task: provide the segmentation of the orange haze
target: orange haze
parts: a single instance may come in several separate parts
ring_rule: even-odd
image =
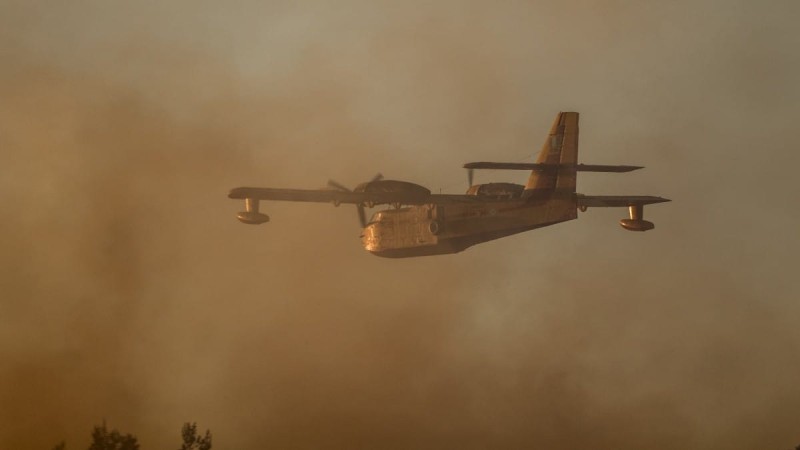
[[[0,2],[0,205],[0,449],[50,448],[64,438],[69,449],[85,447],[92,426],[101,422],[138,436],[143,449],[177,447],[181,423],[191,420],[212,431],[217,448],[415,448],[788,449],[800,443],[800,310],[797,163],[800,45],[797,1],[561,2],[416,2],[380,6],[373,2],[135,2],[28,2]],[[241,185],[318,188],[330,177],[350,186],[381,173],[454,194],[467,188],[460,165],[471,160],[522,161],[537,150],[556,111],[581,111],[581,162],[644,165],[648,169],[627,175],[581,174],[577,186],[582,193],[663,195],[675,201],[646,209],[658,228],[646,234],[625,233],[616,223],[625,211],[591,209],[572,222],[481,245],[458,255],[405,260],[375,259],[360,248],[355,208],[307,204],[265,204],[272,223],[248,228],[233,218],[242,205],[226,199],[227,189]],[[475,181],[524,180],[526,174],[481,172]]]

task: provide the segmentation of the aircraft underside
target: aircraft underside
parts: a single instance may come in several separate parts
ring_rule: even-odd
[[[389,258],[400,258],[424,256],[429,256],[458,253],[470,247],[478,244],[543,227],[561,222],[555,222],[532,226],[521,229],[515,229],[492,232],[482,233],[472,236],[449,238],[451,239],[439,239],[437,243],[411,247],[387,248],[383,248],[379,250],[367,250],[374,255]]]
[[[478,208],[460,207],[440,207],[426,205],[380,211],[373,216],[373,220],[365,227],[362,237],[364,248],[376,256],[395,258],[423,256],[458,253],[474,245],[515,234],[574,219],[578,216],[574,196],[567,198],[555,198],[541,201],[529,202],[522,200],[504,202]]]

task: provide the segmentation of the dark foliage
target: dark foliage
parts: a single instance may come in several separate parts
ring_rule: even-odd
[[[105,422],[100,426],[95,426],[92,432],[92,442],[88,450],[139,450],[139,445],[135,436],[128,434],[123,435],[117,430],[108,431]]]
[[[212,437],[210,431],[206,430],[205,434],[202,436],[197,435],[197,427],[196,423],[188,423],[188,422],[183,425],[182,432],[183,443],[180,450],[210,450],[212,447]]]

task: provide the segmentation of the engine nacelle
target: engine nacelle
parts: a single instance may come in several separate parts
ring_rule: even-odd
[[[466,193],[467,195],[484,196],[497,196],[513,198],[521,197],[525,187],[522,185],[510,183],[489,183],[487,184],[480,184],[471,186]]]
[[[629,206],[629,211],[630,219],[621,219],[620,224],[623,228],[629,231],[646,231],[654,229],[655,225],[651,222],[647,221],[643,219],[643,210],[644,206],[640,204],[641,205],[633,205]]]
[[[395,196],[389,195],[398,200],[390,200],[382,202],[382,204],[393,204],[398,207],[405,202],[416,202],[423,201],[431,195],[431,191],[424,187],[414,183],[404,181],[379,179],[359,184],[352,192],[359,193],[398,194]],[[373,208],[377,203],[369,201],[364,203],[365,207]]]
[[[242,223],[254,225],[265,223],[269,221],[269,217],[266,215],[259,212],[259,202],[257,199],[245,198],[245,211],[239,212],[237,215],[237,219]]]
[[[406,193],[413,196],[427,197],[431,194],[430,190],[424,187],[414,183],[404,181],[380,179],[359,184],[352,192],[381,193],[395,193],[397,192]]]

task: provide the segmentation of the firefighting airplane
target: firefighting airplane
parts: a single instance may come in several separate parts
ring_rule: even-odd
[[[398,258],[457,253],[477,244],[577,218],[577,210],[584,211],[590,207],[629,207],[629,218],[620,220],[620,226],[631,231],[646,231],[654,228],[654,224],[643,219],[644,205],[671,201],[658,196],[595,196],[576,193],[576,172],[629,172],[643,167],[635,166],[577,164],[579,114],[575,112],[561,112],[556,117],[535,163],[474,162],[466,164],[470,186],[465,195],[433,194],[425,187],[407,181],[385,180],[381,174],[351,190],[331,180],[327,189],[311,190],[240,187],[231,189],[229,198],[245,200],[245,211],[238,213],[237,218],[245,224],[261,224],[269,221],[269,217],[259,211],[259,200],[332,203],[337,206],[342,203],[355,204],[362,228],[362,242],[365,249],[377,256]],[[507,183],[472,184],[473,169],[526,170],[531,171],[526,185]],[[365,210],[378,205],[391,205],[386,209],[378,211],[367,222]]]

